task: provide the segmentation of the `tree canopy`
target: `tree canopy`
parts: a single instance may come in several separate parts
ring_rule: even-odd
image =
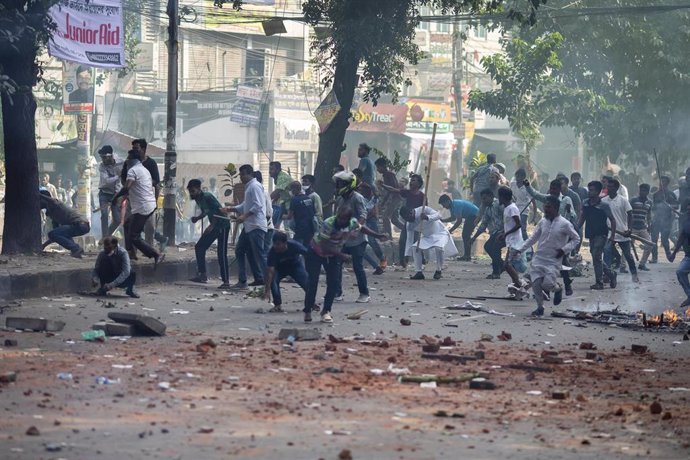
[[[564,41],[561,33],[553,32],[537,37],[530,43],[520,38],[506,39],[503,44],[504,54],[497,54],[484,57],[481,62],[484,69],[499,87],[490,91],[471,90],[469,101],[470,108],[480,110],[500,118],[507,119],[512,129],[524,140],[527,156],[542,139],[540,127],[569,125],[574,127],[579,131],[585,127],[596,123],[599,116],[609,110],[604,99],[589,89],[580,89],[569,87],[557,77],[557,73],[563,67],[558,55]]]
[[[690,12],[685,1],[677,0],[615,0],[606,4],[607,12],[596,12],[602,2],[595,0],[584,0],[574,3],[568,0],[549,0],[549,11],[540,11],[535,25],[521,29],[518,34],[523,39],[531,43],[548,33],[560,33],[564,39],[556,52],[561,65],[553,69],[553,77],[562,83],[562,88],[590,91],[606,100],[605,110],[599,111],[595,120],[575,120],[573,126],[582,133],[591,151],[602,159],[610,157],[612,161],[626,161],[630,164],[647,164],[653,147],[658,150],[663,170],[674,170],[687,160],[690,147],[690,62],[687,58],[687,51],[690,47]],[[672,8],[683,4],[685,8]]]

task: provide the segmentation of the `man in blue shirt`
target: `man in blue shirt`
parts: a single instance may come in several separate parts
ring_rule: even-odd
[[[280,291],[280,281],[286,277],[292,277],[299,286],[306,292],[308,285],[308,277],[302,256],[307,253],[307,249],[303,244],[296,240],[288,240],[287,235],[281,232],[275,232],[272,238],[272,246],[268,253],[267,260],[267,265],[266,280],[264,292],[264,300],[270,301],[272,296],[274,307],[269,311],[276,313],[283,312],[282,305],[282,299]]]
[[[359,145],[357,154],[360,159],[358,167],[362,172],[362,180],[368,184],[372,187],[374,187],[375,173],[375,167],[372,161],[369,156],[371,149],[372,148],[365,143]]]
[[[471,237],[476,225],[475,223],[479,208],[471,202],[459,199],[452,200],[448,195],[441,195],[439,199],[439,204],[446,209],[450,209],[451,217],[441,220],[444,222],[449,222],[456,221],[448,231],[452,234],[461,225],[464,218],[465,222],[462,232],[462,238],[464,249],[463,255],[459,260],[467,261],[471,260],[471,248],[472,244]]]
[[[288,221],[293,220],[294,239],[304,245],[308,245],[315,231],[314,225],[315,207],[314,203],[311,197],[307,195],[303,192],[302,184],[298,181],[293,181],[289,186],[289,190],[292,196],[290,203],[290,207],[287,218]]]

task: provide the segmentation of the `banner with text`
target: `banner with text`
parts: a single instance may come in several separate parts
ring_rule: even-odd
[[[120,68],[125,66],[124,39],[122,0],[61,0],[50,9],[49,13],[57,27],[48,45],[50,55],[57,58],[101,68]]]

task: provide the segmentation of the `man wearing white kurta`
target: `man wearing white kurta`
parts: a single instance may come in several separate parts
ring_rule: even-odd
[[[433,278],[439,280],[442,276],[442,269],[444,258],[457,255],[458,251],[449,232],[441,221],[441,215],[436,211],[428,206],[424,206],[413,209],[404,207],[400,209],[400,215],[408,224],[408,228],[412,226],[412,231],[421,233],[419,244],[410,240],[407,242],[405,255],[413,257],[416,273],[410,279],[420,280],[425,278],[422,270],[423,258],[422,251],[427,250],[435,254],[436,268]]]
[[[545,216],[538,224],[534,232],[518,251],[523,252],[538,242],[538,247],[533,256],[530,269],[530,275],[538,309],[532,312],[532,316],[540,316],[544,315],[543,300],[543,291],[554,291],[554,305],[560,304],[562,297],[562,287],[557,280],[562,268],[563,256],[573,250],[580,241],[579,235],[568,220],[558,215],[559,201],[556,196],[547,196],[543,207]]]

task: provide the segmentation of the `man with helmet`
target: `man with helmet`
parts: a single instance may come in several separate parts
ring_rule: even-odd
[[[351,208],[354,217],[360,225],[365,225],[368,211],[367,210],[366,201],[362,195],[355,190],[357,183],[356,177],[353,173],[344,171],[336,173],[333,177],[336,189],[336,210],[345,207]],[[364,258],[364,254],[367,244],[366,236],[362,232],[357,232],[344,243],[343,253],[348,254],[352,257],[353,270],[355,274],[360,294],[356,302],[361,303],[369,302],[370,298],[367,284],[367,280],[363,262]],[[340,271],[340,278],[339,287],[336,298],[342,300],[342,271]]]

